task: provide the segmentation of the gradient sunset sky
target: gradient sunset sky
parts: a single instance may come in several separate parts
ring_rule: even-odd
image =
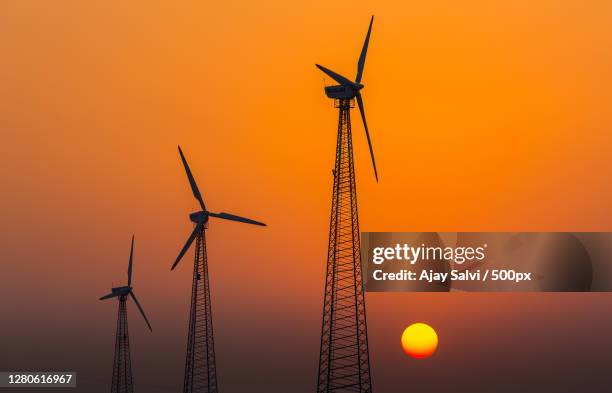
[[[150,334],[132,304],[128,304],[136,389],[156,393],[178,391],[182,383],[192,254],[172,274],[169,268],[192,228],[187,215],[197,209],[178,156],[177,143],[182,145],[208,207],[267,222],[267,229],[214,220],[207,234],[219,378],[222,391],[310,392],[315,389],[337,114],[322,88],[332,82],[313,66],[315,61],[352,78],[370,15],[376,14],[364,75],[364,100],[381,182],[375,183],[361,122],[354,111],[353,122],[360,223],[362,231],[611,231],[612,201],[612,114],[612,3],[608,1],[397,1],[128,1],[4,1],[0,6],[0,162],[2,226],[0,280],[2,326],[0,370],[78,370],[80,391],[96,393],[109,390],[117,303],[97,301],[113,285],[125,284],[130,235],[136,234],[134,286],[155,330]],[[367,294],[373,384],[376,392],[419,391],[523,392],[600,391],[612,383],[612,297],[606,294],[380,294]],[[405,326],[418,320],[432,324],[441,338],[437,354],[419,362],[405,357],[398,341]]]

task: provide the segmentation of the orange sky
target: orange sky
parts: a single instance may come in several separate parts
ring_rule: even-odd
[[[22,0],[0,5],[0,164],[3,235],[2,240],[4,291],[15,291],[26,304],[36,295],[22,287],[23,281],[62,300],[82,293],[81,311],[90,306],[104,324],[98,331],[111,336],[115,307],[94,300],[123,279],[131,233],[136,233],[135,287],[155,326],[174,316],[186,325],[190,258],[172,275],[168,269],[191,229],[187,214],[196,209],[175,146],[182,144],[208,206],[267,222],[268,229],[214,221],[208,234],[214,306],[221,326],[230,326],[229,314],[243,323],[265,308],[272,316],[303,307],[296,320],[313,321],[315,342],[319,330],[337,112],[323,93],[324,75],[314,67],[315,61],[352,78],[371,12],[376,14],[364,77],[364,99],[381,181],[375,184],[361,125],[354,111],[353,122],[361,228],[366,231],[565,230],[612,230],[611,140],[612,64],[611,3],[607,1],[376,1],[311,1],[300,4],[284,1],[42,1]],[[370,301],[376,315],[402,301],[390,296]],[[241,300],[247,297],[262,307],[244,309]],[[3,311],[15,311],[18,306],[3,304]],[[433,317],[423,306],[416,314]],[[276,281],[276,273],[290,278]],[[442,301],[441,310],[453,308]]]

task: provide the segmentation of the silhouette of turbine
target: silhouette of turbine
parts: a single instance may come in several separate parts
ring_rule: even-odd
[[[374,16],[372,16],[357,66],[357,74],[354,82],[318,64],[316,66],[340,85],[324,87],[327,97],[334,99],[339,115],[334,176],[325,290],[318,376],[317,392],[372,392],[368,345],[365,300],[361,270],[359,226],[350,115],[353,99],[356,99],[365,129],[376,181],[378,177],[373,151],[366,120],[361,92],[364,86],[361,82]]]
[[[194,241],[196,241],[192,287],[192,292],[184,378],[183,393],[213,393],[218,392],[218,384],[216,370],[210,291],[205,236],[205,230],[208,226],[209,217],[213,217],[256,225],[265,226],[263,223],[228,213],[214,213],[207,210],[200,192],[183,153],[179,145],[179,151],[192,191],[202,210],[189,215],[191,221],[195,223],[195,227],[172,266],[171,271],[175,268]]]
[[[126,301],[128,296],[131,296],[138,308],[150,330],[152,329],[142,307],[138,301],[131,286],[132,278],[132,270],[134,243],[134,237],[132,237],[131,247],[127,274],[128,278],[128,282],[127,286],[111,288],[111,293],[101,297],[99,300],[103,300],[117,297],[119,302],[115,350],[111,390],[111,393],[133,393],[133,381],[131,365]]]

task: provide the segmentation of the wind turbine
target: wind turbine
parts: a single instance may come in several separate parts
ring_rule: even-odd
[[[134,293],[132,285],[132,274],[134,243],[134,236],[132,236],[130,254],[127,273],[128,281],[126,286],[113,287],[110,293],[102,297],[98,300],[103,300],[117,297],[119,301],[118,317],[116,335],[115,353],[114,360],[111,393],[133,393],[133,380],[131,366],[127,313],[126,302],[128,296],[131,296],[138,308],[151,332],[152,330],[151,325]]]
[[[207,210],[201,194],[184,155],[179,145],[178,150],[194,196],[199,203],[201,210],[190,214],[189,218],[196,225],[172,266],[171,271],[176,267],[195,240],[196,244],[195,248],[194,265],[190,313],[183,393],[198,393],[202,392],[213,393],[218,391],[214,345],[211,302],[205,235],[205,231],[208,227],[209,217],[217,218],[262,226],[267,224],[225,212],[215,213]]]
[[[316,66],[340,85],[324,87],[327,97],[334,99],[339,114],[334,175],[326,276],[317,389],[317,393],[327,393],[331,391],[371,393],[372,389],[370,370],[364,290],[362,280],[359,229],[350,111],[354,99],[356,99],[364,126],[375,176],[377,182],[378,176],[361,93],[364,86],[361,82],[373,23],[372,16],[363,46],[357,64],[357,73],[354,81],[316,63]]]
[[[352,99],[356,99],[361,116],[365,131],[376,181],[378,181],[377,170],[370,136],[366,119],[362,95],[361,91],[365,86],[361,83],[371,32],[374,16],[372,16],[359,59],[357,65],[357,73],[354,82],[343,76],[319,64],[315,64],[318,68],[340,85],[329,86],[325,87],[325,92],[327,97],[338,100],[338,104],[341,114],[343,109],[349,110]],[[344,104],[347,108],[342,108]],[[350,127],[350,118],[348,126]]]

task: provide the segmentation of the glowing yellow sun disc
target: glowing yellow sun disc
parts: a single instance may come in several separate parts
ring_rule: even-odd
[[[435,330],[430,326],[424,323],[414,323],[406,328],[402,334],[401,339],[401,344],[404,352],[414,358],[419,359],[426,358],[432,355],[436,351],[438,344],[438,336]]]

